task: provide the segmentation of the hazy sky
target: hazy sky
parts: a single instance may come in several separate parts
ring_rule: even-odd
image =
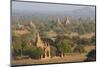
[[[82,8],[87,7],[91,8],[89,7],[91,6],[85,6],[71,5],[67,5],[57,4],[53,4],[41,3],[27,2],[18,2],[14,1],[16,2],[12,2],[12,10],[15,11],[37,11],[35,12],[40,11],[45,11],[54,12],[59,11],[57,12],[64,11],[68,11]],[[90,7],[93,8],[95,7]]]

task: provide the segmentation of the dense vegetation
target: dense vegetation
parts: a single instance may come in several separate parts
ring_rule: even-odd
[[[96,41],[95,36],[95,34],[94,35],[90,35],[90,38],[82,37],[81,36],[93,33],[95,33],[95,23],[93,20],[85,19],[84,21],[81,17],[81,19],[72,19],[69,24],[65,24],[65,20],[67,19],[63,19],[59,22],[62,22],[60,23],[59,24],[57,19],[54,20],[54,19],[49,20],[49,19],[42,20],[44,19],[39,19],[33,18],[32,20],[32,24],[28,23],[30,22],[28,19],[22,18],[18,20],[21,21],[19,23],[15,18],[13,21],[12,26],[12,45],[13,55],[14,57],[18,56],[22,57],[24,56],[28,56],[32,58],[33,59],[40,59],[41,55],[45,54],[44,53],[44,51],[42,49],[35,46],[35,40],[36,32],[39,32],[42,39],[42,37],[48,37],[49,39],[50,46],[51,50],[51,54],[52,56],[57,55],[64,56],[68,53],[82,53],[86,52],[84,48],[84,46],[89,45],[95,45]],[[24,30],[24,29],[29,31],[31,33],[21,35],[14,32],[16,30]],[[50,38],[48,35],[49,32],[52,32],[53,35]],[[20,26],[19,28],[18,23],[20,24]],[[73,34],[76,33],[76,35]],[[52,39],[53,37],[54,39],[54,40]],[[55,35],[56,33],[56,37]],[[65,35],[66,34],[68,35]],[[72,34],[74,35],[71,35]]]
[[[81,18],[75,18],[77,19],[73,18],[69,18],[71,19],[69,24],[66,24],[66,18],[61,18],[60,16],[60,18],[56,18],[56,16],[53,20],[53,18],[43,18],[45,17],[41,18],[36,17],[32,18],[31,19],[31,20],[35,26],[38,31],[42,33],[51,31],[51,30],[59,34],[62,33],[70,33],[75,32],[79,34],[82,34],[95,32],[95,19],[92,20],[88,18],[87,19]],[[28,23],[30,23],[30,19],[24,18],[17,19],[15,18],[14,17],[13,22],[14,28],[17,27],[18,22],[19,23],[25,26],[27,26],[25,27],[31,30],[35,29],[33,28],[32,28],[30,24]],[[59,21],[57,20],[59,19]]]

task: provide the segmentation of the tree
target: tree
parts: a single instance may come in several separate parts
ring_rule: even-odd
[[[20,56],[21,50],[21,43],[22,45],[20,36],[13,32],[12,37],[12,45],[13,55],[16,56]]]
[[[70,44],[67,40],[63,40],[61,43],[60,48],[61,51],[65,53],[67,53],[71,52],[71,48]]]
[[[29,34],[19,35],[13,32],[12,39],[12,43],[13,51],[14,55],[21,56],[22,58],[23,54],[25,48],[26,49],[25,47],[28,45],[30,45],[30,42],[32,39],[33,38],[31,34]]]
[[[95,61],[96,59],[96,50],[94,49],[92,50],[86,55],[87,57],[88,58],[83,61]]]
[[[72,51],[71,46],[71,40],[70,42],[69,38],[60,36],[57,36],[57,38],[55,42],[57,48],[58,54],[59,52],[62,57],[67,53],[70,53]]]
[[[85,52],[85,50],[83,46],[81,45],[79,45],[75,47],[73,51],[74,52],[81,53]]]
[[[21,36],[21,43],[22,41],[21,46],[21,56],[23,56],[24,49],[27,49],[25,48],[28,44],[29,46],[33,37],[31,34],[25,34]],[[31,47],[32,47],[32,46],[31,45]]]
[[[69,41],[67,40],[62,40],[61,45],[59,45],[59,48],[61,52],[62,56],[66,54],[64,53],[70,53],[71,51],[71,46]]]

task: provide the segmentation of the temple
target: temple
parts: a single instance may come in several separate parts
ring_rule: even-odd
[[[45,41],[47,40],[42,40],[42,39],[39,34],[38,32],[36,35],[36,42],[35,42],[37,47],[42,48],[44,50],[44,54],[42,56],[41,54],[41,59],[49,59],[51,57],[50,52],[50,46],[48,42]]]

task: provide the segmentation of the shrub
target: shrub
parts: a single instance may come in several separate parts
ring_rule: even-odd
[[[34,47],[26,47],[28,48],[24,50],[23,53],[25,55],[30,57],[34,59],[38,59],[42,56],[40,55],[43,55],[44,51],[40,48]]]
[[[30,53],[30,57],[36,59],[40,59],[42,57],[40,56],[44,54],[44,51],[40,48],[36,48],[36,49],[31,51]]]
[[[79,45],[80,46],[76,46],[73,51],[74,52],[82,53],[86,51],[85,50],[84,47]]]

